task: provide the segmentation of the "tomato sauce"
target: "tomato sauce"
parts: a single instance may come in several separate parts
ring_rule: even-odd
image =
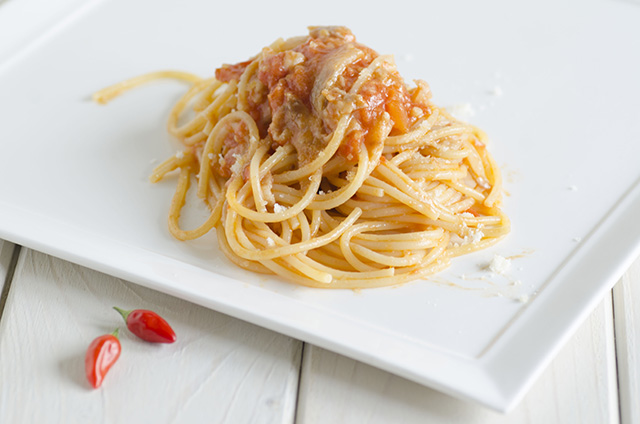
[[[345,27],[318,27],[310,29],[310,35],[304,42],[289,50],[278,52],[266,47],[258,58],[260,61],[257,74],[251,77],[265,88],[262,93],[255,96],[249,104],[249,112],[258,124],[262,136],[268,134],[276,145],[293,144],[297,149],[301,162],[308,162],[324,148],[346,108],[346,102],[355,102],[355,113],[338,152],[349,160],[355,160],[362,146],[369,148],[384,141],[390,127],[391,135],[406,133],[418,118],[429,113],[424,89],[419,87],[410,94],[399,74],[392,65],[383,63],[360,88],[355,98],[349,95],[349,91],[361,73],[378,55],[375,51],[356,42],[353,34]],[[233,65],[226,65],[216,70],[216,78],[222,81],[238,80],[252,60]],[[319,78],[343,69],[335,78],[329,78],[320,90],[314,88]],[[417,106],[419,113],[411,113]],[[325,105],[319,111],[317,104]],[[318,100],[319,95],[325,98]],[[269,110],[265,110],[265,102]]]
[[[249,133],[245,125],[241,123],[234,123],[229,125],[229,127],[226,132],[221,154],[221,158],[214,158],[214,169],[221,177],[229,178],[232,174],[231,169],[238,159],[244,152],[248,148],[247,141],[249,137]]]
[[[222,82],[229,82],[233,80],[239,80],[241,76],[244,72],[246,68],[254,59],[249,59],[249,60],[235,64],[231,65],[225,63],[222,67],[215,70],[215,75],[216,79]]]

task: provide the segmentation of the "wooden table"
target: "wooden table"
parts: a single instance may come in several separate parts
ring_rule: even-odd
[[[635,263],[559,354],[517,408],[505,416],[467,402],[460,401],[359,362],[190,303],[11,243],[0,240],[0,282],[3,286],[0,307],[0,423],[370,423],[640,423],[640,260]],[[156,310],[171,322],[180,339],[174,345],[152,345],[138,340],[125,331],[121,331],[123,354],[99,390],[91,390],[84,376],[84,351],[92,339],[124,324],[111,306],[116,305],[129,309],[140,307]]]

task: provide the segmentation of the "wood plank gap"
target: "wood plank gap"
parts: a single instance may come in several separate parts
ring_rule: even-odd
[[[11,285],[15,271],[18,260],[21,250],[21,245],[14,245],[11,259],[9,264],[0,296],[0,321],[2,320],[3,314]]]
[[[617,326],[618,326],[616,318],[616,305],[615,294],[614,289],[612,289],[611,296],[612,311],[613,321],[613,333],[614,341],[613,345],[614,353],[615,364],[616,378],[616,384],[618,395],[618,422],[623,424],[622,405],[621,387],[620,380],[619,351],[618,346],[617,339],[616,335],[618,330]]]
[[[301,391],[302,382],[303,374],[303,368],[305,348],[307,344],[306,342],[302,342],[302,346],[300,355],[299,370],[295,402],[293,418],[293,424],[298,424],[298,409]]]
[[[637,259],[614,288],[614,301],[616,317],[615,321],[616,343],[616,352],[618,371],[617,375],[618,381],[619,404],[621,423],[625,424],[638,423],[640,418],[640,407],[637,401],[640,393],[640,368],[639,364],[640,328],[640,300],[640,290],[637,285],[640,280],[640,259]]]

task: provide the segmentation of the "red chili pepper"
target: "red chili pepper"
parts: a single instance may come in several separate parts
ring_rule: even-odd
[[[113,333],[100,336],[93,340],[89,346],[85,358],[85,370],[87,378],[92,387],[97,388],[102,384],[104,378],[109,370],[119,357],[121,352],[121,345],[118,336],[118,328]]]
[[[175,342],[177,338],[175,332],[167,322],[155,312],[148,310],[139,309],[128,311],[123,310],[117,307],[113,308],[122,315],[127,325],[127,328],[138,337],[146,341],[156,343],[171,343]]]

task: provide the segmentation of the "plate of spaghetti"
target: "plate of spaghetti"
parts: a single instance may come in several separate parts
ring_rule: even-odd
[[[193,85],[169,113],[168,132],[179,140],[184,149],[158,166],[150,178],[155,183],[174,170],[182,170],[169,213],[169,230],[177,240],[193,240],[215,228],[220,249],[235,265],[259,273],[273,273],[294,283],[323,288],[369,288],[392,285],[423,278],[447,267],[451,258],[493,245],[509,232],[509,220],[500,209],[502,190],[500,171],[486,148],[486,135],[479,129],[458,120],[431,101],[431,90],[425,81],[416,80],[416,87],[407,88],[392,59],[357,42],[352,32],[344,27],[310,27],[308,36],[279,39],[248,60],[216,69],[214,78],[200,78],[183,72],[161,71],[127,80],[95,93],[94,100],[103,104],[129,88],[163,77],[183,79]],[[183,230],[178,222],[191,180],[197,178],[197,194],[212,209],[209,218],[196,229]],[[181,119],[191,111],[190,119]]]
[[[499,0],[428,3],[400,1],[377,7],[327,0],[311,14],[294,1],[246,2],[246,13],[232,3],[101,0],[61,0],[39,17],[30,15],[29,0],[20,0],[21,7],[0,7],[0,104],[2,152],[0,160],[0,238],[167,293],[376,366],[435,389],[503,411],[513,408],[567,339],[640,252],[640,173],[636,161],[640,155],[638,111],[640,62],[637,56],[640,29],[623,2],[582,4],[580,17],[550,1],[527,4]],[[617,25],[592,31],[605,13]],[[594,58],[617,66],[594,66]],[[559,38],[570,26],[573,37]]]

